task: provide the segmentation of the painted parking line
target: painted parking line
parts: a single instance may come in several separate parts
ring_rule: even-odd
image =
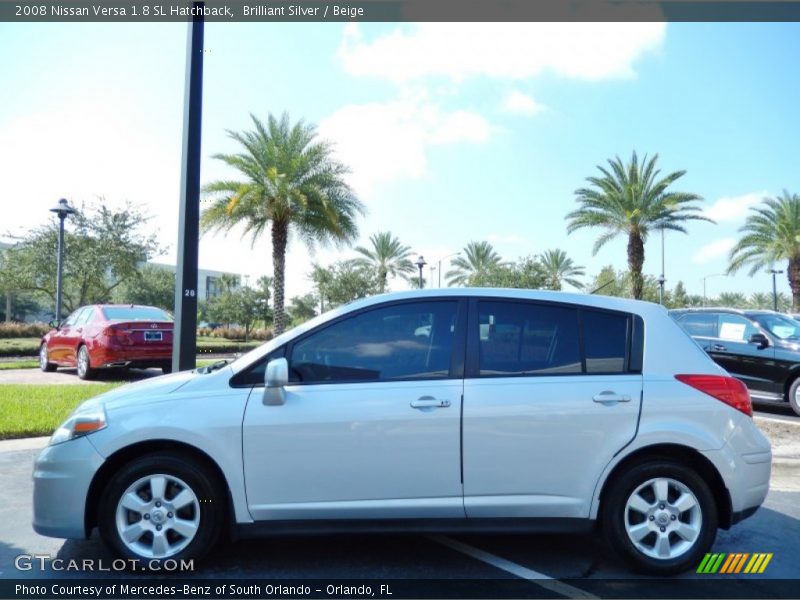
[[[569,598],[592,599],[597,599],[598,597],[590,593],[552,578],[546,575],[475,547],[445,536],[430,536],[430,539],[436,542],[488,564],[494,567],[507,572],[520,578],[525,579],[546,589]]]

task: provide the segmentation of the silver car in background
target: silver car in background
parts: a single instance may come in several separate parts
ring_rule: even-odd
[[[771,464],[771,446],[754,424],[748,390],[714,363],[657,304],[605,297],[507,289],[438,289],[389,294],[358,301],[311,320],[230,363],[161,377],[118,388],[82,404],[57,431],[34,465],[34,528],[43,535],[84,539],[96,526],[108,546],[120,557],[143,559],[190,558],[205,555],[222,535],[266,534],[301,527],[306,530],[507,531],[600,530],[612,548],[638,570],[665,575],[697,566],[720,528],[728,528],[754,512],[767,495]]]

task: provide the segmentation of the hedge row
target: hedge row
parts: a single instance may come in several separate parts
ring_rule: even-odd
[[[38,353],[39,342],[38,338],[29,338],[21,340],[3,340],[0,343],[0,357],[17,357],[36,356]],[[197,346],[197,351],[198,355],[207,354],[229,354],[246,352],[252,349],[258,345],[257,343],[241,343],[233,344],[229,343],[219,344],[211,342],[199,342]]]
[[[41,337],[51,329],[46,323],[38,322],[31,323],[9,322],[0,322],[0,339],[37,337]]]

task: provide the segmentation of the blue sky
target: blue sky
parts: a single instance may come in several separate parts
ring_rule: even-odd
[[[459,250],[470,240],[489,239],[507,260],[560,246],[593,276],[604,264],[625,267],[625,240],[621,238],[591,255],[596,230],[566,235],[564,215],[575,207],[574,190],[610,156],[658,152],[663,171],[686,169],[676,188],[704,196],[703,206],[719,224],[691,223],[688,235],[666,235],[666,274],[669,287],[682,279],[690,292],[702,293],[702,276],[724,272],[727,253],[751,205],[786,188],[798,193],[800,73],[794,63],[800,54],[800,24],[272,24],[214,24],[206,28],[203,148],[203,182],[231,174],[210,155],[236,150],[224,130],[248,128],[250,111],[261,117],[285,111],[318,124],[321,134],[335,143],[339,157],[353,168],[352,183],[369,210],[361,222],[362,244],[373,232],[389,229],[430,262]],[[0,160],[5,212],[3,231],[18,232],[40,223],[55,200],[63,195],[76,203],[102,195],[112,204],[128,200],[141,203],[155,216],[149,224],[170,249],[162,261],[175,256],[186,29],[185,24],[5,24],[0,24]],[[201,266],[257,276],[271,271],[268,239],[252,245],[235,233],[202,238]],[[770,291],[769,275],[742,275],[708,281],[709,295],[725,291]],[[309,255],[299,243],[290,245],[288,295],[308,291]],[[660,273],[660,242],[654,237],[647,245],[646,273]],[[312,259],[326,263],[353,253],[320,249]]]

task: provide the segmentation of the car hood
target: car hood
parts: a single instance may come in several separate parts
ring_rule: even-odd
[[[80,408],[85,408],[97,404],[103,404],[108,409],[117,408],[129,404],[135,404],[142,405],[160,401],[166,396],[182,387],[189,382],[200,376],[195,370],[191,370],[152,378],[129,384],[116,388],[86,401]]]

